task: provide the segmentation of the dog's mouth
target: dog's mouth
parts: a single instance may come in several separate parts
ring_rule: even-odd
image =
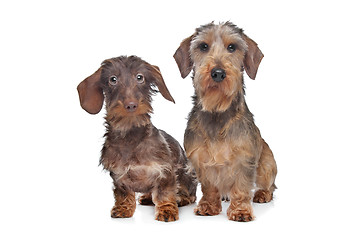
[[[211,85],[207,88],[210,90],[218,90],[219,88],[218,84],[214,85]]]
[[[147,104],[146,104],[142,101],[140,101],[136,103],[133,102],[129,102],[125,104],[120,101],[119,101],[111,107],[107,112],[111,112],[114,116],[125,117],[132,117],[140,115],[152,113],[152,109],[151,105]]]
[[[221,87],[221,83],[211,82],[209,83],[207,83],[209,84],[205,87],[204,92],[210,92],[208,93],[214,92],[212,93],[217,92],[222,92],[223,90],[222,85]]]

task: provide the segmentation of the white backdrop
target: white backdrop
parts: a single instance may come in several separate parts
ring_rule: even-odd
[[[359,191],[359,90],[359,47],[360,43],[358,5],[355,1],[187,1],[1,1],[0,6],[0,75],[1,87],[0,102],[1,116],[0,133],[1,139],[0,162],[0,239],[71,239],[143,237],[147,239],[214,239],[230,237],[243,238],[295,239],[337,237],[344,239],[358,239]],[[247,102],[264,137],[274,152],[278,167],[277,189],[274,202],[264,205],[254,204],[256,220],[249,223],[228,222],[226,214],[228,204],[224,203],[221,215],[213,217],[197,217],[192,212],[195,205],[180,208],[180,221],[172,223],[162,223],[154,221],[154,207],[138,206],[132,219],[110,219],[110,212],[113,202],[111,179],[98,164],[104,131],[103,122],[104,111],[93,117],[80,108],[76,88],[77,84],[96,70],[104,59],[121,55],[137,55],[152,64],[158,65],[176,104],[170,103],[159,95],[154,98],[152,119],[155,126],[165,130],[182,142],[193,91],[190,77],[182,79],[172,56],[182,40],[193,33],[195,27],[213,21],[217,22],[230,20],[244,29],[246,34],[256,41],[265,56],[261,64],[255,82],[246,77]]]

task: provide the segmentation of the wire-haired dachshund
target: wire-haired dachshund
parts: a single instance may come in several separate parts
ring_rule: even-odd
[[[251,79],[255,79],[256,74],[263,55],[255,42],[244,34],[242,29],[229,22],[218,24],[211,23],[197,28],[194,34],[184,40],[174,55],[183,79],[193,70],[193,83],[195,90],[193,109],[190,113],[184,139],[184,146],[188,157],[196,170],[202,188],[203,196],[195,210],[197,215],[217,215],[222,211],[221,196],[230,196],[230,205],[227,211],[228,219],[236,221],[250,221],[254,218],[252,206],[250,202],[252,198],[252,189],[256,186],[257,190],[253,198],[254,202],[262,203],[271,201],[276,187],[274,183],[277,172],[277,168],[272,151],[261,136],[245,101],[244,80],[244,69]]]
[[[104,98],[106,105],[106,133],[100,161],[104,168],[109,171],[114,183],[114,190],[115,204],[111,211],[111,217],[116,218],[125,218],[132,217],[136,207],[135,192],[143,193],[139,199],[140,204],[148,205],[155,204],[155,219],[161,221],[174,221],[178,219],[178,206],[183,206],[195,202],[197,182],[194,171],[190,166],[182,148],[176,140],[165,132],[156,128],[150,121],[152,95],[159,91],[165,99],[175,102],[168,90],[158,67],[150,64],[135,56],[112,58],[104,61],[96,72],[81,82],[77,87],[82,108],[93,115],[97,113],[102,109]]]

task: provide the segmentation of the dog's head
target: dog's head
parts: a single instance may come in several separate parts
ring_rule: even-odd
[[[92,114],[96,114],[101,110],[105,96],[107,114],[113,117],[118,117],[137,116],[147,114],[152,112],[151,101],[151,96],[157,92],[155,85],[166,100],[175,102],[168,90],[158,67],[150,64],[135,56],[126,57],[123,56],[104,60],[100,68],[93,74],[81,82],[77,88],[79,95],[81,105],[83,109]]]
[[[197,28],[195,33],[189,37],[183,40],[174,55],[182,77],[185,78],[194,68],[194,76],[193,80],[196,93],[199,98],[199,103],[204,111],[217,112],[222,112],[226,110],[238,93],[243,91],[243,68],[251,79],[255,79],[258,67],[263,57],[262,53],[255,42],[244,34],[242,29],[229,22],[217,24],[211,23]]]

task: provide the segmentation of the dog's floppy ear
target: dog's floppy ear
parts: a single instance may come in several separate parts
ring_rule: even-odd
[[[101,72],[102,68],[100,67],[95,73],[88,77],[79,84],[77,88],[79,96],[80,102],[81,107],[86,111],[91,114],[97,114],[101,109],[103,104],[104,98],[103,91],[101,87],[100,86],[100,82]]]
[[[264,56],[260,49],[258,48],[257,43],[244,34],[243,38],[246,42],[248,46],[248,50],[245,54],[245,58],[244,62],[245,68],[247,74],[251,79],[255,80],[255,79],[259,65],[261,61]]]
[[[183,78],[184,78],[191,72],[193,65],[193,63],[190,56],[190,45],[194,35],[191,35],[191,36],[183,40],[173,56],[174,57],[180,71],[182,79]]]
[[[164,98],[174,103],[176,103],[175,102],[168,89],[163,79],[162,75],[158,66],[152,65],[151,66],[151,70],[153,78],[154,78],[153,81],[157,87]]]

